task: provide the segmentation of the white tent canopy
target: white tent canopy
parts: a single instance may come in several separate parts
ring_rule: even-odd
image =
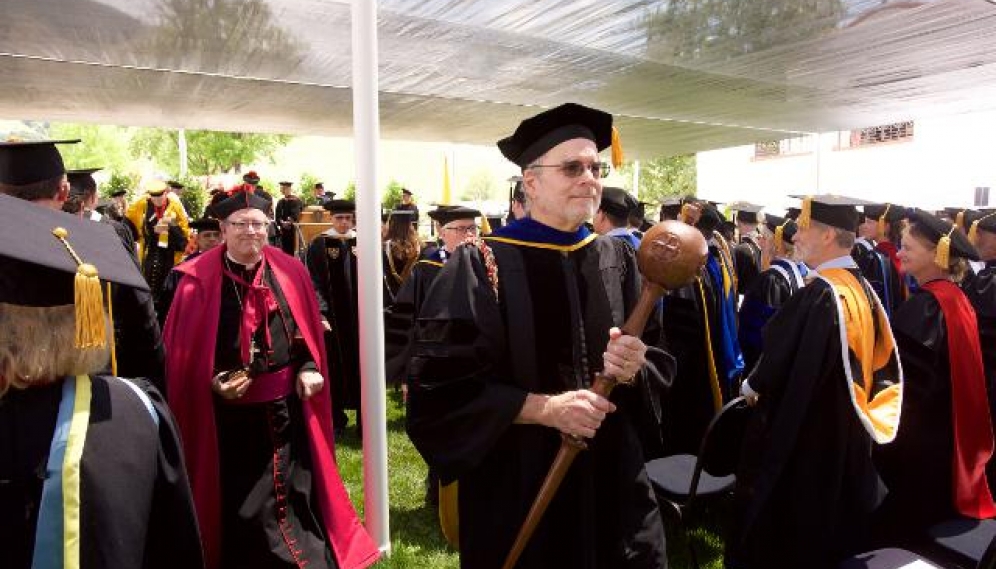
[[[491,144],[525,116],[568,100],[597,106],[617,115],[628,158],[653,157],[787,137],[795,133],[847,129],[930,116],[996,108],[996,6],[986,0],[574,0],[392,0],[378,3],[380,119],[384,137]],[[303,0],[0,0],[1,117],[301,134],[350,135],[352,120],[350,10],[349,2]]]

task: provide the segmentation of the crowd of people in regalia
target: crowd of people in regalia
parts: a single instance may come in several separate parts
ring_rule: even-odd
[[[666,485],[654,461],[699,453],[718,414],[737,406],[746,419],[727,458],[738,466],[724,494],[724,563],[729,569],[836,568],[867,551],[894,548],[928,553],[930,528],[941,522],[994,519],[993,411],[996,376],[996,209],[936,210],[813,192],[786,211],[747,201],[720,203],[692,196],[666,199],[656,215],[631,193],[602,183],[622,155],[611,114],[568,102],[524,120],[496,145],[519,170],[502,217],[458,204],[434,204],[424,220],[411,190],[381,220],[386,381],[404,400],[407,433],[427,465],[424,503],[440,511],[440,529],[467,568],[665,568],[668,564]],[[356,205],[315,183],[307,207],[291,181],[272,197],[253,170],[230,190],[213,190],[202,215],[192,220],[178,196],[180,183],[152,180],[130,204],[124,190],[101,200],[93,169],[67,170],[58,147],[79,141],[0,142],[0,526],[11,567],[364,568],[382,555],[356,514],[336,464],[335,443],[351,428],[362,430],[357,229]],[[642,248],[668,246],[655,232],[661,227],[685,227],[705,244],[691,278],[667,290],[644,281]],[[555,456],[573,445],[572,458],[551,486],[545,483]],[[539,493],[549,498],[532,528],[519,532]],[[600,375],[624,384],[610,393],[595,384]],[[649,304],[642,299],[649,289],[663,295]],[[650,314],[635,329],[632,314]]]

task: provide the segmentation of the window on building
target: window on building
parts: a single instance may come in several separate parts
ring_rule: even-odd
[[[838,149],[870,146],[878,144],[913,140],[914,133],[914,121],[905,121],[896,123],[840,132],[838,139]]]
[[[755,143],[754,159],[761,159],[810,153],[813,151],[813,137],[809,136],[797,136],[781,140]]]
[[[978,207],[980,206],[984,207],[990,205],[989,198],[990,187],[976,187],[975,190],[974,206]]]

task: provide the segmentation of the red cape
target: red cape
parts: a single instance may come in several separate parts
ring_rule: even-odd
[[[952,472],[954,505],[957,511],[965,516],[977,519],[996,517],[996,508],[987,483],[985,468],[993,453],[994,441],[984,374],[976,316],[973,308],[963,293],[954,283],[944,280],[935,280],[922,285],[923,289],[932,294],[938,302],[943,313],[946,326],[950,368],[954,446]]]
[[[222,279],[222,260],[227,247],[219,246],[175,268],[183,273],[164,327],[163,337],[167,352],[166,368],[168,399],[180,429],[208,569],[216,569],[220,563],[221,528],[218,453],[212,395],[210,385],[219,317]],[[330,543],[336,558],[343,569],[360,569],[377,562],[379,550],[357,517],[334,462],[330,390],[327,378],[322,390],[304,402],[303,409],[309,439],[316,495]],[[301,262],[268,245],[262,252],[286,299],[289,309],[303,336],[310,353],[325,378],[329,377],[318,308],[310,277]]]

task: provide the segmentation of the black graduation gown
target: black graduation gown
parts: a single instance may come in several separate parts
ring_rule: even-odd
[[[294,392],[285,398],[262,404],[228,404],[216,395],[214,407],[218,441],[221,488],[222,538],[222,568],[288,569],[298,567],[287,543],[289,539],[311,568],[335,568],[337,564],[328,546],[313,485],[312,465],[301,400]],[[267,346],[262,329],[258,330],[255,339],[266,357],[258,356],[251,367],[272,372],[289,365],[296,371],[317,369],[303,345],[293,341],[298,330],[278,284],[271,274],[266,274],[263,281],[274,293],[280,309],[271,313],[269,319],[271,345]],[[215,352],[215,373],[242,368],[239,337],[244,291],[236,295],[235,282],[226,276],[222,278],[221,308]],[[235,275],[250,283],[254,275],[230,264]],[[275,514],[283,502],[287,510],[286,524],[282,525]]]
[[[768,268],[757,276],[745,293],[739,312],[738,336],[745,363],[744,376],[748,375],[757,363],[763,350],[763,330],[768,321],[787,300],[793,294],[799,290],[799,286],[791,279],[787,279],[784,274],[774,268]]]
[[[742,237],[740,242],[734,247],[733,252],[734,262],[737,279],[737,294],[745,294],[752,284],[754,280],[761,271],[761,259],[762,253],[760,248],[753,240],[748,237]]]
[[[413,267],[411,272],[398,291],[393,304],[385,310],[385,340],[386,378],[388,384],[398,385],[408,382],[408,369],[412,354],[412,346],[415,318],[424,302],[430,287],[444,265],[435,249],[429,258],[420,259]]]
[[[161,335],[161,323],[157,317],[157,312],[150,292],[111,284],[111,295],[118,375],[122,377],[140,377],[149,379],[160,392],[165,395],[165,353]],[[131,258],[139,266],[135,244],[131,231],[123,223],[104,215],[97,221],[112,227]],[[159,316],[165,320],[165,311]]]
[[[839,559],[863,549],[871,514],[881,501],[882,487],[872,459],[872,441],[853,409],[841,356],[838,316],[832,290],[824,281],[816,280],[791,297],[770,320],[764,334],[764,353],[747,381],[761,396],[747,427],[738,472],[734,516],[726,544],[727,566],[764,569],[818,569],[836,567]]]
[[[306,263],[318,295],[319,309],[330,325],[331,331],[326,333],[326,346],[328,351],[334,418],[337,427],[344,427],[346,419],[343,409],[358,409],[360,401],[359,355],[358,336],[358,302],[356,258],[353,252],[355,240],[321,234],[312,241],[306,253]]]
[[[971,274],[964,279],[960,286],[975,310],[980,336],[980,342],[986,377],[986,385],[989,395],[990,410],[993,415],[993,423],[996,424],[996,260],[989,260],[983,269],[976,274]],[[987,470],[990,488],[996,488],[996,460],[990,460]]]
[[[710,384],[709,359],[706,332],[706,307],[710,303],[711,288],[707,286],[708,276],[704,269],[696,282],[671,292],[664,298],[662,322],[668,350],[678,363],[673,383],[665,395],[663,414],[663,434],[665,454],[697,454],[703,434],[716,411]],[[707,298],[703,303],[700,285]]]
[[[889,444],[874,447],[876,463],[889,492],[880,509],[875,526],[883,540],[895,543],[896,539],[922,537],[922,531],[934,523],[956,517],[952,489],[952,461],[954,438],[952,419],[951,381],[946,322],[937,299],[929,292],[921,290],[911,295],[893,316],[892,325],[905,376],[900,427],[895,440]]]
[[[148,395],[158,419],[158,428],[145,403],[122,379],[105,376],[92,376],[91,412],[81,462],[81,569],[90,569],[203,567],[198,529],[178,435],[173,419],[161,395],[147,383],[134,379],[134,383]],[[23,390],[11,389],[0,400],[0,534],[5,545],[3,566],[10,569],[26,569],[31,566],[40,501],[48,458],[62,394],[62,381]]]
[[[862,275],[868,281],[881,300],[891,318],[903,302],[903,284],[888,255],[874,247],[874,244],[865,240],[859,240],[852,249],[851,255],[857,264]]]
[[[562,440],[556,431],[542,426],[513,424],[528,393],[556,393],[589,385],[592,372],[600,368],[610,326],[620,326],[639,295],[639,276],[631,249],[619,240],[603,237],[570,252],[490,241],[497,262],[500,300],[496,301],[478,250],[465,246],[458,248],[435,280],[417,318],[409,395],[408,434],[444,484],[459,479],[459,504],[461,567],[468,569],[500,567]],[[635,416],[646,411],[640,404],[666,382],[652,362],[638,374],[635,386],[618,388],[613,396],[620,409],[606,418],[589,448],[578,456],[516,567],[523,569],[545,567],[599,568],[666,567],[664,531],[653,492],[646,475]],[[669,369],[669,355],[649,347],[648,360]]]
[[[159,236],[154,230],[157,222],[154,213],[156,208],[149,199],[143,219],[144,251],[144,258],[142,264],[142,271],[150,288],[153,303],[158,313],[165,312],[160,303],[163,286],[168,274],[174,265],[175,253],[183,251],[187,243],[186,239],[181,228],[176,225],[170,225],[168,231],[167,247],[159,247]]]
[[[299,222],[301,214],[304,208],[304,204],[302,200],[296,196],[289,196],[281,199],[277,204],[275,212],[275,229],[278,236],[280,247],[284,252],[295,257],[296,231],[295,224]]]

